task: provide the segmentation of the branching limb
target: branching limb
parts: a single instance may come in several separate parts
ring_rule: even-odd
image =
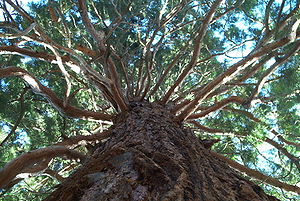
[[[287,157],[291,160],[291,162],[295,164],[299,172],[300,172],[300,160],[299,158],[294,156],[287,151],[284,147],[275,141],[269,138],[266,138],[265,141],[266,142],[270,144],[276,148]]]
[[[57,172],[49,168],[48,168],[43,172],[45,173],[56,179],[61,183],[66,180],[65,179],[64,177],[63,177]]]
[[[249,71],[245,72],[244,75],[243,75],[235,81],[235,82],[239,83],[244,81],[251,77],[252,76],[262,68],[266,62],[267,62],[276,55],[278,55],[274,52],[271,52],[271,53],[262,58],[259,62],[253,65],[254,66],[250,68]]]
[[[94,141],[100,141],[107,138],[111,135],[111,131],[109,130],[90,135],[80,135],[69,138],[61,142],[56,144],[58,146],[64,146],[69,148],[73,148],[77,146],[79,144]]]
[[[59,98],[57,96],[52,90],[47,87],[43,86],[36,78],[25,70],[17,67],[10,67],[6,68],[0,69],[0,78],[4,78],[14,76],[20,77],[29,84],[33,91],[38,94],[44,96],[55,108],[68,117],[85,119],[104,120],[111,120],[112,116],[108,114],[106,114],[95,112],[83,110],[77,108],[69,105],[64,106],[63,101]]]
[[[248,55],[247,57],[233,65],[226,71],[220,75],[218,76],[212,81],[205,86],[204,86],[191,103],[189,103],[183,111],[177,118],[178,121],[182,121],[186,119],[195,111],[197,107],[203,100],[207,98],[210,93],[223,84],[227,83],[229,81],[235,77],[241,70],[243,70],[255,61],[256,61],[267,52],[274,50],[287,44],[292,40],[288,37],[284,37],[284,38],[269,44],[263,47],[258,51],[253,52],[253,53]]]
[[[270,132],[272,132],[283,142],[288,145],[291,145],[297,147],[299,150],[300,148],[300,144],[298,143],[293,142],[289,141],[284,138],[282,137],[284,136],[282,136],[275,131],[273,130]]]
[[[252,103],[251,103],[254,99],[259,93],[261,90],[263,86],[267,81],[269,77],[278,67],[286,62],[290,57],[294,55],[294,53],[298,51],[300,48],[300,41],[297,41],[295,44],[294,48],[287,54],[283,57],[278,59],[264,74],[259,80],[257,85],[253,91],[248,101],[249,101],[249,105],[252,105]]]
[[[243,76],[243,78],[239,79],[239,82],[243,81],[254,74],[254,73],[262,67],[264,63],[270,59],[271,59],[272,56],[268,56],[266,60],[265,58],[264,61],[259,62],[259,65],[255,65],[252,69]],[[176,102],[177,102],[181,100],[188,94],[196,94],[204,87],[202,86],[195,88],[196,86],[195,84],[195,86],[190,88],[189,90],[180,93],[182,94],[173,101]],[[197,64],[207,61],[212,58],[218,56],[225,54],[228,52],[232,51],[238,47],[239,46],[243,44],[244,43],[241,43],[236,46],[232,47],[224,52],[213,54],[197,62]],[[192,101],[190,100],[184,100],[179,104],[178,104],[174,107],[173,112],[175,113],[182,109]],[[216,91],[212,93],[207,97],[210,98],[214,96],[225,92],[230,89],[227,87],[221,90],[217,91]]]
[[[148,93],[148,92],[150,89],[152,79],[151,77],[151,73],[155,64],[155,58],[156,54],[160,48],[163,43],[163,42],[165,35],[163,34],[160,39],[154,47],[153,46],[154,51],[151,52],[151,54],[146,55],[146,73],[144,79],[146,83],[146,84],[144,87],[142,84],[142,88],[144,88],[144,90],[141,96],[140,95],[140,100],[143,100]]]
[[[9,46],[0,46],[0,54],[12,54],[24,56],[27,56],[35,58],[46,61],[53,62],[55,63],[56,59],[55,55],[49,54],[46,52],[37,51],[33,51],[28,49],[22,48],[20,48],[16,46],[11,45]],[[74,65],[74,64],[69,56],[62,56],[61,58],[63,63],[69,63],[69,65]]]
[[[72,83],[71,82],[71,78],[69,74],[65,68],[61,57],[56,49],[52,46],[48,44],[44,43],[43,44],[51,50],[55,56],[57,61],[57,63],[61,71],[64,76],[66,81],[67,87],[64,100],[63,103],[64,107],[68,104],[69,96],[70,96]]]
[[[109,45],[107,48],[104,43],[105,35],[104,31],[97,31],[92,24],[88,17],[88,13],[87,9],[86,4],[83,0],[78,0],[79,11],[86,29],[88,30],[92,37],[95,41],[102,55],[106,55],[104,59],[104,66],[107,67],[108,76],[112,81],[111,85],[111,90],[113,95],[116,102],[120,108],[121,111],[124,111],[128,109],[128,102],[127,104],[125,98],[123,95],[120,88],[118,74],[116,70],[116,67],[111,57],[110,58]]]
[[[164,80],[167,76],[171,70],[177,63],[179,60],[184,54],[186,50],[189,46],[190,45],[190,41],[188,41],[186,45],[183,47],[181,49],[170,64],[168,65],[166,69],[163,73],[159,78],[158,80],[149,94],[148,97],[153,96],[159,88],[161,84],[162,84]]]
[[[34,19],[21,7],[14,3],[10,0],[3,0],[6,2],[11,6],[18,12],[27,20],[32,24],[33,22],[34,24]]]
[[[273,5],[274,0],[270,0],[267,5],[265,10],[264,25],[266,29],[266,33],[267,35],[270,31],[269,22],[271,7],[272,3]]]
[[[117,54],[115,51],[112,51],[112,53],[113,57],[114,57],[119,61],[121,68],[122,71],[124,75],[126,86],[127,84],[127,93],[131,94],[132,92],[132,90],[131,85],[133,81],[129,79],[128,71],[127,70],[124,62],[122,58],[118,55]]]
[[[238,113],[240,113],[246,116],[250,119],[253,120],[253,121],[258,123],[262,121],[261,120],[257,118],[251,113],[247,111],[233,108],[229,107],[227,107],[227,106],[222,109],[227,110]]]
[[[245,100],[237,96],[234,96],[230,97],[214,104],[214,105],[205,110],[200,113],[193,114],[188,117],[187,119],[195,119],[206,116],[207,115],[210,113],[215,111],[221,109],[227,105],[231,103],[237,103],[242,104],[246,101]]]
[[[235,5],[231,7],[227,9],[227,10],[220,14],[214,17],[214,20],[213,18],[212,23],[216,22],[216,21],[228,13],[240,7],[245,1],[246,0],[238,0],[233,4]]]
[[[286,0],[283,0],[280,7],[279,11],[277,15],[277,23],[279,23],[282,16],[282,13]]]
[[[27,91],[27,88],[25,88],[19,99],[20,101],[20,110],[19,110],[20,112],[19,116],[14,125],[7,136],[5,138],[1,143],[0,146],[1,146],[8,140],[10,136],[12,136],[21,122],[21,121],[23,118],[25,113],[24,100],[24,96]]]
[[[118,106],[116,102],[121,98],[118,96],[111,98],[113,95],[111,94],[119,94],[114,87],[112,91],[111,88],[112,85],[111,80],[103,76],[88,65],[84,58],[79,55],[72,49],[58,44],[54,41],[47,35],[46,35],[41,27],[37,24],[34,28],[40,37],[38,39],[35,34],[35,36],[26,36],[21,37],[29,41],[31,40],[43,44],[47,44],[52,46],[58,50],[64,52],[77,59],[77,61],[71,58],[71,62],[66,63],[74,72],[79,73],[83,73],[88,80],[96,85],[100,91],[101,91],[118,111]],[[19,6],[15,4],[10,0],[7,0],[8,3],[21,15],[32,24],[36,21],[25,11]],[[36,58],[36,56],[30,52],[26,51],[25,56],[27,52],[31,56]],[[38,55],[42,57],[46,57],[46,61],[50,58],[44,55]],[[52,60],[56,61],[56,57],[52,56]],[[62,58],[63,62],[64,60],[63,56]],[[71,57],[66,57],[69,58]]]
[[[232,160],[222,155],[212,151],[210,153],[214,156],[227,163],[228,165],[237,170],[243,172],[249,176],[253,178],[257,179],[265,183],[269,184],[273,186],[279,187],[281,189],[285,189],[283,190],[294,192],[300,195],[300,188],[296,186],[285,183],[282,182],[269,176],[267,176],[256,170],[251,169]]]
[[[189,121],[187,122],[192,124],[197,128],[203,131],[210,133],[225,133],[223,130],[219,129],[215,129],[207,127],[202,125],[196,121],[195,121],[191,120],[193,121]]]
[[[83,162],[86,158],[84,155],[76,151],[72,150],[69,149],[63,146],[50,146],[50,147],[39,149],[25,153],[6,164],[2,170],[0,172],[0,188],[2,188],[12,180],[17,175],[24,172],[25,169],[41,161],[46,158],[51,158],[65,156],[75,159],[79,159]]]
[[[43,171],[47,168],[48,168],[48,166],[52,159],[51,157],[49,158],[46,157],[36,163],[31,164],[24,168],[22,172],[25,173],[35,173]]]
[[[266,56],[262,58],[259,62],[255,64],[251,67],[249,67],[249,70],[243,73],[243,75],[237,79],[232,83],[227,83],[224,85],[232,85],[230,86],[223,86],[209,94],[207,97],[207,98],[211,98],[217,95],[224,93],[236,85],[238,85],[235,83],[240,83],[246,80],[255,74],[259,70],[263,67],[265,63],[275,56],[279,54],[277,53],[279,52],[273,51]],[[201,86],[200,88],[193,90],[196,91],[201,91]],[[186,103],[182,105],[186,105],[190,102],[186,102]]]
[[[12,29],[18,33],[15,34],[6,34],[0,33],[0,37],[2,38],[9,39],[13,39],[18,38],[22,36],[26,35],[33,30],[36,25],[36,23],[32,23],[30,26],[23,31],[21,31],[13,27],[9,26],[1,26],[0,24],[0,28],[1,27]]]
[[[196,65],[200,52],[201,47],[203,38],[206,34],[208,27],[211,22],[216,11],[216,10],[222,1],[223,0],[216,0],[207,14],[201,25],[200,29],[198,30],[198,34],[195,39],[194,43],[194,47],[192,57],[190,61],[183,71],[179,76],[175,82],[170,88],[162,99],[161,101],[163,104],[167,103],[171,96],[174,92],[176,88],[177,88],[190,72],[192,68]]]
[[[49,0],[48,3],[48,8],[49,12],[52,22],[56,24],[57,23],[59,22],[59,16],[58,18],[57,14],[55,10],[55,7],[52,5],[54,5],[53,0]]]

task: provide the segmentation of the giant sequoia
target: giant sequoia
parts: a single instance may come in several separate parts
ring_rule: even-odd
[[[219,200],[291,200],[299,198],[300,189],[297,185],[300,170],[299,151],[299,89],[300,77],[299,72],[300,24],[299,0],[255,0],[175,1],[63,0],[50,0],[25,7],[18,1],[2,0],[0,23],[0,87],[1,163],[0,178],[1,196],[6,200],[200,200],[208,201]]]

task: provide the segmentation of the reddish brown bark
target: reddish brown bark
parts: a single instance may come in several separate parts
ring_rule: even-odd
[[[51,146],[44,148],[25,153],[6,164],[3,169],[0,170],[0,188],[3,188],[19,174],[22,173],[27,173],[36,172],[40,171],[45,168],[52,158],[65,155],[71,158],[75,158],[75,159],[79,158],[81,161],[85,160],[85,156],[82,154],[76,151],[65,148],[67,147],[61,146]]]
[[[0,46],[0,52],[2,52],[10,54],[16,54],[20,55],[29,56],[33,58],[37,58],[43,60],[49,61],[51,62],[56,60],[55,55],[50,54],[46,52],[38,51],[33,51],[28,49],[22,48],[20,48],[16,46],[11,45],[9,46]],[[71,62],[71,58],[70,57],[66,55],[66,56],[61,57],[63,62]]]
[[[122,114],[115,120],[115,125],[112,129],[111,138],[97,149],[90,158],[86,164],[79,169],[62,184],[45,201],[53,201],[62,200],[66,201],[77,200],[85,201],[112,200],[128,200],[132,201],[136,200],[170,200],[229,201],[248,201],[277,200],[276,198],[267,195],[256,185],[240,176],[233,170],[228,167],[225,163],[213,156],[209,150],[205,149],[202,142],[194,136],[192,132],[184,128],[173,120],[174,116],[159,105],[146,103],[131,103],[132,110]]]
[[[106,120],[111,120],[112,116],[111,115],[98,112],[89,111],[80,109],[70,105],[64,105],[62,100],[49,88],[43,85],[31,74],[25,70],[21,68],[17,67],[10,67],[6,68],[0,69],[0,79],[3,78],[11,77],[15,76],[21,78],[28,83],[33,91],[37,94],[44,96],[48,101],[51,104],[59,111],[63,114],[68,117],[85,119]]]

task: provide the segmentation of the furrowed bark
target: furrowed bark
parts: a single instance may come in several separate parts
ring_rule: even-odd
[[[238,200],[249,201],[273,201],[277,200],[276,198],[266,195],[259,187],[243,178],[230,168],[223,162],[213,157],[208,149],[205,149],[201,140],[197,139],[191,131],[182,127],[181,125],[173,121],[175,117],[161,106],[153,103],[137,102],[133,102],[131,105],[132,110],[117,117],[112,132],[111,138],[103,144],[95,151],[87,162],[70,177],[57,188],[45,201],[65,200],[66,201],[76,200],[87,201],[110,200],[142,200],[146,201],[154,200],[215,201],[219,200],[234,201]]]

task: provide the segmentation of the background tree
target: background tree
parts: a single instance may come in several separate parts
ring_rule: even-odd
[[[255,200],[275,200],[262,192],[254,185],[227,168],[227,164],[258,184],[267,192],[282,200],[297,200],[300,193],[299,183],[300,83],[299,63],[300,33],[299,1],[295,0],[179,1],[175,0],[131,1],[108,0],[104,1],[51,0],[30,4],[30,11],[17,1],[2,0],[0,24],[0,69],[1,161],[0,182],[2,200],[56,200],[58,196],[66,200],[101,200],[95,192],[99,191],[108,201],[111,191],[118,189],[120,194],[129,197],[118,200],[142,200],[148,197],[169,200]],[[69,194],[61,193],[69,187]],[[165,183],[164,188],[156,184]],[[114,191],[113,196],[120,196]]]

